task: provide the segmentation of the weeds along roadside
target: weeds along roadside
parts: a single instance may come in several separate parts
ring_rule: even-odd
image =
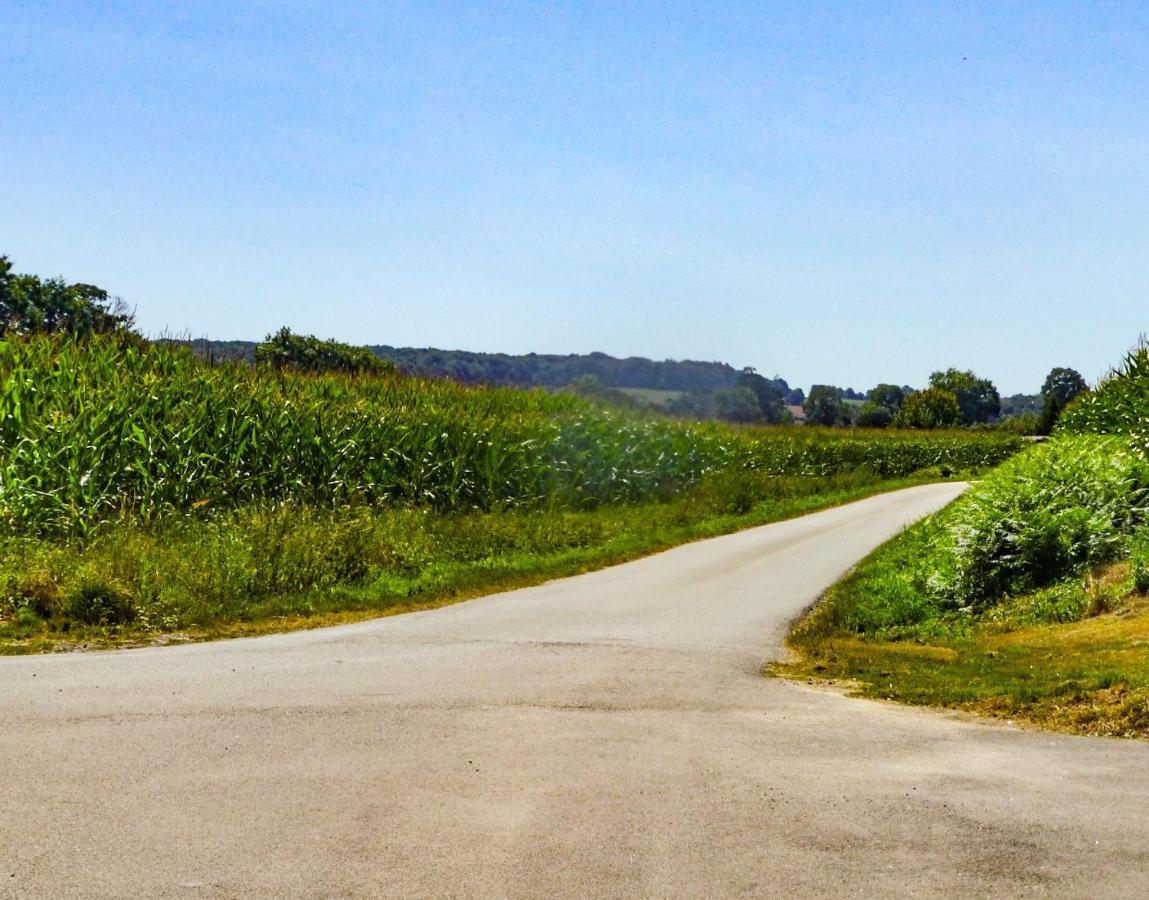
[[[688,493],[670,500],[578,510],[560,506],[492,512],[443,512],[428,508],[318,507],[289,503],[245,507],[208,517],[169,518],[145,524],[128,521],[103,528],[95,538],[84,542],[18,538],[0,541],[0,564],[7,580],[6,615],[0,619],[0,653],[35,652],[79,646],[119,646],[145,643],[162,634],[165,641],[257,633],[311,626],[424,607],[594,569],[688,541],[810,512],[887,490],[940,480],[937,470],[898,480],[883,479],[864,469],[827,476],[774,476],[756,473],[712,477]]]
[[[779,674],[842,680],[864,695],[968,709],[1086,733],[1149,737],[1149,476],[1144,436],[1149,433],[1149,350],[1141,344],[1101,386],[1069,407],[1052,441],[1021,453],[988,475],[957,502],[879,549],[840,584],[795,628],[790,640],[796,659],[775,668]]]

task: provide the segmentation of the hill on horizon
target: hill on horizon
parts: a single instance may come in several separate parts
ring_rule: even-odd
[[[412,374],[427,377],[447,377],[465,383],[557,388],[591,375],[607,387],[683,391],[727,389],[735,385],[741,370],[725,362],[686,360],[654,360],[642,357],[618,358],[602,352],[583,354],[513,354],[431,348],[410,348],[367,344],[367,349]],[[194,339],[171,342],[190,347],[197,355],[253,362],[255,341]]]

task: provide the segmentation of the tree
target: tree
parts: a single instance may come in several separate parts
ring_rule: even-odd
[[[1041,389],[1042,403],[1042,412],[1037,431],[1042,434],[1049,434],[1064,408],[1078,395],[1089,389],[1082,375],[1072,368],[1056,367],[1050,371]]]
[[[603,406],[637,411],[651,408],[649,404],[643,402],[620,389],[608,387],[593,375],[584,375],[570,383],[564,390],[590,401]]]
[[[273,335],[268,335],[263,342],[255,347],[254,353],[256,362],[278,368],[286,368],[307,372],[330,372],[387,374],[395,371],[394,364],[380,358],[364,347],[357,347],[332,340],[322,340],[310,335],[296,335],[286,326]]]
[[[953,393],[957,400],[960,411],[960,421],[966,424],[990,421],[1000,415],[1001,401],[997,390],[990,380],[977,377],[972,371],[950,368],[943,372],[939,371],[932,373],[929,381],[930,387]]]
[[[845,406],[842,401],[840,388],[828,385],[813,385],[803,405],[807,418],[807,424],[831,426],[847,424],[849,420]]]
[[[883,383],[876,386],[868,392],[866,400],[872,404],[883,407],[892,414],[896,414],[901,408],[907,392],[897,385]]]
[[[83,283],[70,284],[59,278],[45,280],[34,275],[14,274],[8,257],[0,255],[0,336],[40,333],[58,333],[80,335],[131,331],[134,318],[122,302],[97,286]]]
[[[784,398],[777,386],[776,382],[772,382],[756,372],[753,368],[749,367],[743,369],[738,378],[735,389],[749,389],[754,395],[758,404],[761,418],[768,423],[776,424],[782,421]]]
[[[1079,394],[1089,389],[1088,385],[1080,373],[1071,368],[1055,367],[1050,372],[1042,386],[1041,393],[1043,397],[1053,397],[1064,407]]]
[[[762,417],[758,398],[749,387],[736,387],[731,389],[716,392],[716,414],[718,418],[728,422],[747,423],[760,421]]]
[[[900,411],[894,418],[892,423],[895,427],[906,428],[928,428],[951,427],[961,423],[962,415],[957,395],[953,392],[936,387],[931,387],[925,390],[916,392],[906,397]]]
[[[871,400],[864,403],[858,411],[854,419],[854,423],[857,427],[868,428],[887,428],[891,423],[894,416],[890,409],[883,405],[876,403]]]

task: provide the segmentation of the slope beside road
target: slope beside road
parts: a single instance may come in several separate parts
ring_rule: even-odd
[[[1020,896],[1138,897],[1149,891],[1149,745],[1038,733],[858,700],[761,676],[762,664],[780,653],[787,624],[860,557],[908,523],[956,497],[958,485],[931,485],[888,494],[813,515],[685,546],[618,567],[436,610],[317,631],[180,647],[0,660],[0,897],[535,897]]]

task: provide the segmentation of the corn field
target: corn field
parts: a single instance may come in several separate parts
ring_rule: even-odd
[[[551,502],[575,508],[672,496],[713,472],[736,469],[819,476],[866,467],[878,475],[896,477],[927,466],[993,466],[1020,448],[1017,438],[994,433],[832,431],[809,428],[747,429],[607,413],[571,396],[532,391],[476,387],[397,376],[310,376],[230,364],[213,366],[181,350],[109,339],[74,340],[39,337],[0,339],[0,533],[83,536],[104,521],[130,516],[146,520],[174,513],[208,512],[268,499],[327,505],[351,502],[441,509],[491,509]]]
[[[1149,455],[1149,344],[1143,338],[1138,344],[1096,389],[1078,396],[1065,410],[1058,422],[1057,431],[1066,434],[1116,434],[1129,435],[1133,446],[1145,455]]]

